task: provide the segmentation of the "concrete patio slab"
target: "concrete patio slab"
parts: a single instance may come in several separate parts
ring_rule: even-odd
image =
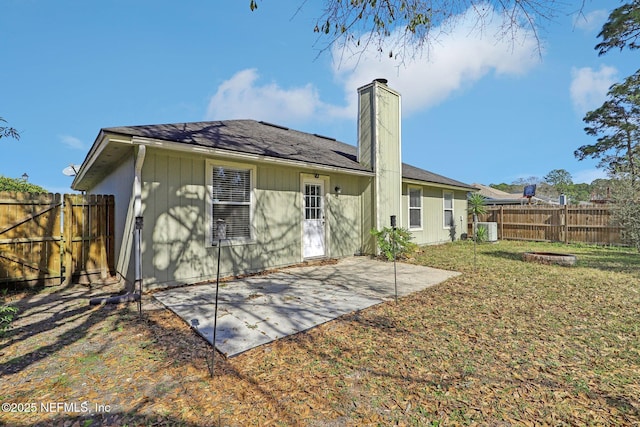
[[[287,268],[272,274],[245,278],[223,283],[219,286],[216,341],[215,347],[229,358],[261,345],[314,327],[348,313],[360,310],[394,298],[394,263],[378,261],[367,257],[351,257],[339,261],[335,264]],[[153,294],[154,298],[182,318],[212,345],[215,305],[215,284],[202,284],[166,290]],[[428,288],[460,273],[401,263],[396,263],[398,296],[404,296]]]

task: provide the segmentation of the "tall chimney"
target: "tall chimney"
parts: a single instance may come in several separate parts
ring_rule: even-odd
[[[401,216],[402,169],[401,148],[401,101],[399,93],[388,87],[386,79],[376,79],[371,83],[358,88],[359,101],[358,110],[358,162],[375,173],[373,185],[369,192],[371,200],[364,200],[363,207],[365,215],[365,222],[364,226],[367,233],[372,228],[381,229],[390,225],[390,215],[397,215],[399,226],[404,223]]]

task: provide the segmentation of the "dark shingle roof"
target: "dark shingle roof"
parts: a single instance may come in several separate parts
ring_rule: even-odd
[[[356,147],[321,135],[305,133],[273,124],[251,120],[229,120],[225,121],[216,121],[104,128],[104,132],[149,138],[249,154],[281,159],[291,160],[358,171],[370,171],[357,162]],[[403,178],[468,188],[472,188],[468,185],[403,163]]]
[[[253,120],[229,120],[223,121],[118,127],[103,129],[107,132],[144,137],[236,152],[304,162],[362,171],[368,170],[357,162],[354,147],[322,136],[297,131],[283,127]]]
[[[437,174],[403,163],[402,170],[403,178],[434,183],[441,184],[451,185],[451,186],[467,188],[470,190],[476,190],[471,186],[459,181],[448,178],[441,175]]]

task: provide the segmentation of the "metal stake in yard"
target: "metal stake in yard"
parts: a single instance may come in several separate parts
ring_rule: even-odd
[[[392,230],[392,248],[394,267],[394,283],[395,295],[395,299],[396,305],[398,302],[397,279],[396,260],[396,241],[395,237],[396,231],[396,216],[392,214],[390,218]]]
[[[218,219],[216,223],[216,233],[215,237],[217,241],[218,248],[217,265],[216,287],[215,296],[214,323],[213,329],[212,352],[212,360],[210,368],[210,376],[213,377],[215,368],[216,341],[217,323],[218,299],[219,289],[220,269],[221,247],[222,240],[226,240],[226,222],[222,219]]]
[[[134,288],[137,288],[138,294],[138,305],[139,317],[142,318],[142,259],[141,250],[143,222],[143,217],[138,215],[135,219],[135,255],[136,259],[135,272],[135,279]]]

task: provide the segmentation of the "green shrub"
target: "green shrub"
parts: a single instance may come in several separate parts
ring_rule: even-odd
[[[394,243],[396,259],[405,258],[410,253],[416,250],[417,246],[415,243],[411,242],[412,237],[408,229],[404,228],[396,228],[395,231],[389,227],[384,227],[382,230],[372,229],[371,234],[376,238],[377,244],[381,254],[385,256],[390,261],[394,261]]]
[[[0,337],[2,337],[8,328],[18,310],[17,308],[9,305],[2,304],[0,307]]]
[[[476,229],[475,238],[478,243],[486,242],[488,239],[488,230],[487,226],[483,225],[477,225],[476,223]]]
[[[42,187],[31,183],[23,179],[17,178],[10,178],[0,175],[0,191],[24,192],[35,193],[48,193],[48,191]]]

